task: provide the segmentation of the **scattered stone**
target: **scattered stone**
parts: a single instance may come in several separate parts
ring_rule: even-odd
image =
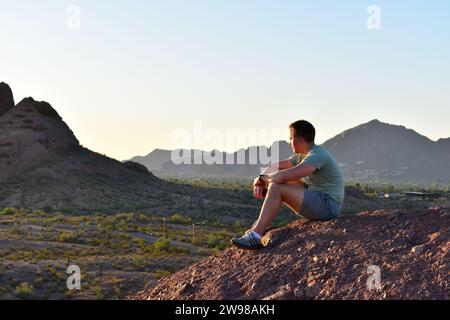
[[[301,288],[298,288],[294,289],[294,296],[298,299],[304,299],[306,297],[305,292],[306,291]]]
[[[320,292],[320,284],[315,281],[313,281],[309,283],[307,289],[306,287],[305,293],[306,297],[310,298],[312,299],[317,297],[317,296]]]
[[[421,254],[424,250],[426,245],[424,244],[420,245],[418,245],[413,247],[411,250],[412,253]]]
[[[437,239],[440,235],[440,233],[438,232],[436,232],[430,235],[429,236],[429,241],[432,242]]]
[[[284,230],[277,229],[270,231],[263,237],[262,241],[265,246],[270,248],[278,245],[283,242],[283,241],[286,237],[286,235],[285,230]]]
[[[428,211],[423,209],[411,210],[397,216],[398,221],[389,224],[388,232],[383,232],[391,212],[396,210],[385,209],[367,213],[362,216],[349,216],[339,220],[333,228],[329,222],[304,224],[294,223],[280,230],[284,236],[283,246],[276,246],[263,251],[247,252],[230,248],[201,263],[164,279],[156,286],[163,289],[159,295],[155,294],[153,289],[137,297],[185,299],[195,296],[196,299],[220,300],[227,299],[237,300],[254,299],[333,299],[396,299],[409,300],[424,299],[426,289],[430,295],[427,299],[448,299],[448,255],[450,231],[438,214],[429,214],[439,211]],[[197,270],[196,277],[206,280],[196,283],[194,289],[186,294],[175,295],[177,284],[189,280],[193,269]],[[371,274],[367,268],[373,264],[381,269],[381,290],[367,290],[367,284]],[[220,281],[215,281],[218,274],[224,274]],[[331,241],[334,241],[332,251],[328,251]],[[408,229],[403,227],[406,221],[410,221]],[[315,244],[313,252],[306,249]],[[407,239],[408,235],[415,238],[411,241]],[[346,235],[341,234],[345,227]],[[285,284],[292,284],[290,288]]]
[[[281,288],[275,293],[262,299],[263,300],[292,300],[296,298],[294,291],[291,290],[289,285]]]
[[[178,289],[178,294],[182,294],[181,295],[185,294],[194,289],[194,287],[189,283],[185,283],[181,285],[179,291]]]
[[[439,216],[442,218],[445,218],[450,217],[450,211],[447,211],[443,213]]]

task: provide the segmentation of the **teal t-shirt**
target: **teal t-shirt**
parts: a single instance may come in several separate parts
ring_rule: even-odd
[[[294,166],[296,166],[300,164],[311,165],[317,168],[317,170],[309,176],[304,178],[304,180],[309,186],[309,190],[313,191],[322,192],[338,202],[342,205],[344,200],[345,185],[343,176],[340,168],[334,157],[326,150],[320,146],[314,144],[310,151],[306,155],[300,154],[295,154],[289,159]]]

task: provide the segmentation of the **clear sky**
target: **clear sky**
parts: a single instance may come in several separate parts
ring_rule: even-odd
[[[204,127],[221,130],[232,129],[275,129],[280,131],[280,140],[288,137],[287,125],[294,120],[308,119],[317,127],[319,144],[349,128],[376,118],[385,122],[404,125],[434,139],[450,137],[450,1],[388,0],[305,1],[295,0],[138,0],[69,0],[0,0],[0,80],[11,84],[17,102],[27,96],[50,102],[73,130],[83,145],[120,160],[146,154],[155,148],[193,147],[176,145],[171,136],[175,129],[192,129],[194,121],[201,121]],[[372,30],[367,27],[369,5],[377,5],[381,11],[381,30]],[[73,4],[81,8],[80,29],[72,30],[66,24],[76,16],[66,10]]]

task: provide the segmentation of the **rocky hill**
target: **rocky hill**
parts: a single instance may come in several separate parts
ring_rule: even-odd
[[[227,195],[226,202],[220,200],[227,194],[212,190],[207,191],[191,187],[171,184],[157,178],[143,166],[137,163],[129,162],[123,163],[99,154],[82,147],[74,134],[58,113],[49,103],[36,101],[32,98],[25,98],[15,106],[12,90],[6,83],[0,83],[0,207],[19,207],[35,209],[103,211],[140,210],[163,214],[176,212],[180,210],[197,214],[205,213],[209,203],[215,203],[208,206],[222,215],[224,207],[228,214],[238,210],[256,214],[256,207],[242,204],[242,199],[234,194]]]
[[[310,222],[299,220],[284,228],[271,231],[262,239],[269,247],[257,252],[250,252],[231,248],[187,268],[160,281],[156,287],[148,287],[129,299],[182,299],[231,299],[235,300],[248,299],[450,299],[449,264],[448,252],[450,247],[450,207],[407,212],[400,210],[384,210],[365,212],[352,216],[344,216],[334,221],[324,222]],[[380,272],[380,285],[370,291],[367,286],[368,278],[377,267]]]

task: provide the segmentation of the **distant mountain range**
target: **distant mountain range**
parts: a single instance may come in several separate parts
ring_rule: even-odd
[[[327,141],[322,145],[334,155],[339,163],[347,181],[377,183],[393,182],[428,183],[450,183],[450,138],[433,141],[428,138],[402,126],[384,123],[377,120],[369,122],[347,130]],[[172,151],[156,149],[146,156],[132,158],[131,160],[142,164],[158,176],[171,176],[184,178],[201,177],[242,178],[250,178],[259,174],[260,169],[264,167],[258,156],[258,164],[252,164],[230,165],[185,164],[175,165],[171,160]],[[292,155],[292,149],[286,141],[279,141],[279,159],[286,159]],[[260,146],[246,149],[245,152],[247,161],[250,150],[269,150],[270,155],[271,148]],[[232,154],[224,154],[224,159],[227,155],[236,159],[238,152]],[[192,155],[191,160],[194,164],[194,150],[190,150]]]

